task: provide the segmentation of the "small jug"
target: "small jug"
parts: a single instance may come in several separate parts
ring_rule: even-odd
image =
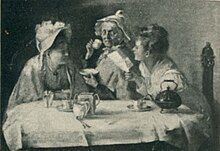
[[[90,110],[88,112],[89,114],[94,115],[95,113],[96,108],[99,103],[100,103],[100,99],[98,95],[98,94],[93,93],[83,92],[84,93],[76,94],[74,97],[74,102],[80,103],[81,102],[89,102],[90,104]]]
[[[73,112],[74,114],[78,120],[83,120],[81,119],[85,118],[90,108],[90,103],[88,102],[83,102],[79,103],[74,103],[73,106]]]

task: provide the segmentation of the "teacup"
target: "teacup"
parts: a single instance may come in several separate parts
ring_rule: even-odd
[[[95,39],[92,45],[93,48],[95,49],[99,49],[101,47],[102,43],[102,41],[98,39]]]
[[[73,105],[72,106],[72,101],[70,100],[62,100],[62,109],[66,110],[67,109],[72,109]]]
[[[54,93],[52,91],[48,91],[46,90],[43,95],[43,101],[45,102],[45,106],[48,108],[52,106],[54,97]]]
[[[139,100],[137,105],[138,109],[142,110],[147,108],[148,105],[147,104],[146,100]]]
[[[81,120],[86,117],[87,114],[90,108],[90,103],[88,102],[82,102],[78,103],[74,103],[73,106],[73,112],[76,118],[80,120]]]
[[[145,100],[143,99],[141,100],[134,100],[132,105],[130,105],[126,106],[130,109],[132,109],[142,111],[150,110],[151,109],[151,105],[150,107],[147,102],[149,100]]]
[[[141,109],[139,110],[146,108],[147,104],[148,103],[144,100],[135,100],[134,99],[133,104],[134,109]]]

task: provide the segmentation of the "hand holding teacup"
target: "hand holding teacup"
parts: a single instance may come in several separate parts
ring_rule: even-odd
[[[96,79],[93,75],[94,74],[90,74],[90,77],[86,77],[86,76],[83,77],[85,81],[85,83],[95,88],[97,87],[98,83]]]
[[[98,83],[94,75],[96,75],[100,72],[98,70],[90,68],[86,68],[88,69],[81,69],[79,73],[82,75],[83,75],[83,77],[85,81],[85,83],[95,88],[96,86],[97,88]]]
[[[87,44],[86,47],[87,52],[85,58],[86,60],[90,58],[92,55],[94,51],[94,49],[99,49],[101,47],[102,43],[102,41],[98,39],[95,39],[93,42],[92,38]]]
[[[102,41],[98,39],[95,39],[92,45],[93,49],[99,49],[101,47],[102,43]]]

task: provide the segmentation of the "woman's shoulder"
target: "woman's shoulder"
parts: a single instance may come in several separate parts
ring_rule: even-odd
[[[31,71],[40,69],[42,64],[42,62],[40,62],[40,58],[39,55],[37,55],[33,57],[28,60],[24,66],[23,71],[22,69],[22,73],[28,74],[32,72]]]
[[[27,65],[33,64],[39,62],[40,56],[41,55],[36,55],[34,56],[27,61],[26,64]]]
[[[164,55],[163,63],[166,64],[171,65],[169,66],[177,67],[176,63],[174,61],[171,57],[166,55],[165,57]]]
[[[173,69],[177,69],[177,65],[176,64],[169,56],[162,56],[156,63],[154,67],[154,70],[159,70],[163,69],[166,70]]]
[[[172,59],[168,57],[164,57],[163,59],[157,62],[153,69],[152,75],[155,75],[156,77],[160,76],[171,75],[169,74],[174,75],[180,75],[184,77],[186,77],[183,74],[178,68],[176,64]]]

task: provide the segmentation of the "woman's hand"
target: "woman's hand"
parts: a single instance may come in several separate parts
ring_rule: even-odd
[[[95,88],[97,87],[98,83],[95,77],[91,74],[90,73],[90,77],[85,77],[87,76],[82,77],[85,79],[86,84],[87,84]]]
[[[71,94],[71,90],[69,89],[62,90],[64,89],[60,90],[62,91],[55,91],[54,94],[54,98],[57,100],[69,99]]]
[[[86,48],[87,52],[85,58],[86,60],[89,59],[92,55],[94,51],[94,49],[92,45],[93,45],[93,40],[92,39],[87,43]]]
[[[133,81],[140,87],[143,83],[143,78],[142,77],[137,75],[136,73],[132,72],[126,72],[125,75],[125,80],[129,81]]]

